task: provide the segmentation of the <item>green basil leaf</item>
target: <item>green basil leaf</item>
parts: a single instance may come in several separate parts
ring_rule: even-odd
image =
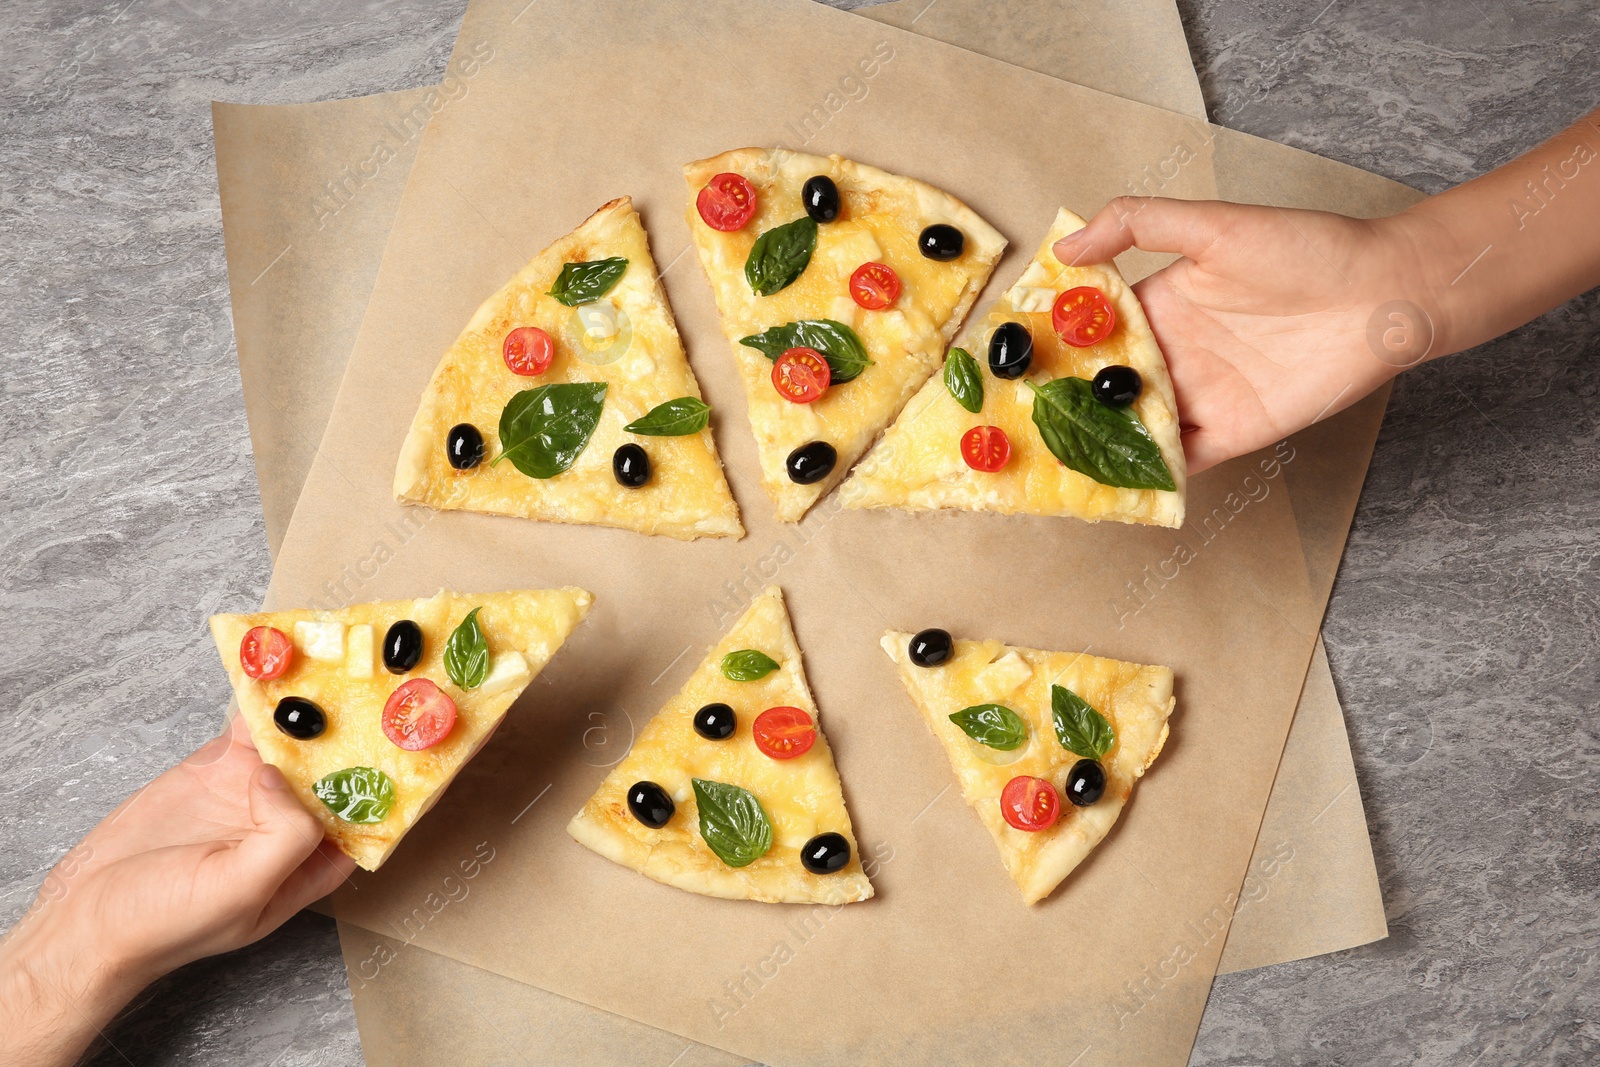
[[[701,836],[716,855],[728,866],[738,868],[746,866],[763,856],[770,849],[773,839],[773,829],[768,816],[755,796],[741,787],[693,777],[692,784],[696,799]]]
[[[481,686],[488,675],[490,664],[487,640],[477,619],[481,607],[472,610],[450,635],[446,643],[443,659],[446,672],[450,680],[461,689],[468,690]]]
[[[838,385],[852,380],[873,363],[859,337],[851,327],[833,320],[801,320],[773,327],[761,333],[742,338],[740,343],[759,350],[774,362],[787,350],[794,347],[810,347],[821,353],[829,364],[832,384]]]
[[[780,664],[763,652],[753,649],[741,649],[729,653],[721,660],[721,669],[724,676],[733,681],[752,681],[757,680],[778,669]]]
[[[952,398],[965,409],[975,414],[981,412],[983,404],[983,385],[979,369],[973,357],[962,348],[951,348],[944,369],[944,382]]]
[[[1026,742],[1029,730],[1022,718],[1014,711],[1002,705],[990,703],[971,706],[949,716],[950,720],[962,729],[972,739],[988,747],[1002,751],[1013,751]]]
[[[626,432],[647,436],[682,436],[696,433],[705,428],[709,420],[710,407],[697,397],[686,396],[667,401],[653,408],[645,415],[624,427]]]
[[[1089,380],[1067,376],[1036,387],[1029,383],[1035,394],[1032,417],[1048,450],[1066,466],[1108,486],[1138,489],[1172,490],[1176,488],[1171,472],[1146,427],[1131,409],[1110,407],[1093,398]]]
[[[1102,760],[1116,743],[1115,731],[1110,722],[1072,691],[1058,685],[1052,685],[1051,692],[1053,718],[1057,737],[1063,748],[1084,758]]]
[[[347,822],[361,824],[379,823],[389,815],[395,801],[395,789],[393,781],[383,772],[374,768],[357,766],[333,772],[314,783],[313,792],[335,816]]]
[[[595,261],[566,263],[548,294],[564,305],[573,307],[596,300],[605,295],[622,277],[628,266],[628,260],[620,256]]]
[[[523,473],[533,478],[551,478],[568,470],[587,445],[599,420],[607,387],[607,383],[558,383],[519,392],[507,403],[500,420],[499,431],[502,452],[492,463],[507,459]]]
[[[809,263],[817,243],[818,225],[810,216],[803,216],[793,221],[780,225],[761,234],[753,244],[745,266],[745,276],[754,293],[765,296],[778,292],[799,278]]]

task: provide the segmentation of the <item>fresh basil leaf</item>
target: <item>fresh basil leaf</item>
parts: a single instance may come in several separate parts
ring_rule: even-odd
[[[587,445],[599,420],[607,387],[607,383],[557,383],[519,392],[507,403],[500,420],[499,433],[502,451],[491,465],[507,459],[524,474],[539,479],[551,478],[568,470]]]
[[[761,651],[753,649],[744,649],[731,652],[724,656],[721,662],[721,669],[724,676],[733,681],[752,681],[757,680],[778,669],[780,664]]]
[[[1115,744],[1116,736],[1112,724],[1074,692],[1059,685],[1052,685],[1051,691],[1053,719],[1058,740],[1064,749],[1085,758],[1102,760]]]
[[[622,277],[628,266],[628,259],[621,257],[611,257],[606,259],[584,262],[569,262],[564,265],[549,294],[563,305],[573,307],[596,300],[605,295]]]
[[[374,768],[357,766],[333,772],[314,783],[313,792],[327,808],[343,821],[360,824],[372,824],[382,822],[389,814],[395,801],[395,789],[393,781],[383,772]]]
[[[1017,713],[1002,705],[989,703],[969,707],[950,715],[949,719],[962,729],[970,738],[988,747],[1002,751],[1013,751],[1026,742],[1029,732],[1024,721]]]
[[[709,420],[710,407],[697,397],[686,396],[667,401],[653,408],[645,415],[624,427],[626,432],[647,436],[682,436],[696,433],[705,428]]]
[[[859,337],[851,327],[834,320],[821,319],[817,320],[801,320],[773,327],[761,333],[742,338],[740,343],[759,350],[774,362],[787,350],[794,347],[810,347],[821,353],[830,366],[831,384],[838,385],[852,380],[873,363]]]
[[[753,292],[765,296],[782,290],[799,278],[809,264],[817,242],[818,224],[808,216],[803,216],[793,221],[780,225],[761,234],[753,244],[745,265],[745,276]]]
[[[1063,377],[1039,386],[1029,383],[1035,394],[1032,417],[1048,450],[1066,466],[1105,485],[1137,489],[1174,490],[1176,486],[1171,473],[1149,431],[1131,409],[1110,407],[1093,398],[1090,381],[1075,377]]]
[[[774,828],[756,796],[741,787],[693,777],[692,784],[696,799],[701,836],[716,855],[728,866],[738,868],[746,866],[763,856],[771,848]]]
[[[469,690],[482,685],[489,672],[489,651],[486,638],[477,619],[481,607],[473,609],[448,637],[443,657],[447,677],[460,689]]]
[[[944,382],[952,398],[970,413],[980,413],[983,405],[983,384],[977,363],[969,353],[960,348],[951,348],[944,369]]]

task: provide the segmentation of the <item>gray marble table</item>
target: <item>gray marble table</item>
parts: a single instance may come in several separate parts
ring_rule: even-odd
[[[209,736],[228,695],[222,673],[208,669],[207,613],[257,601],[270,574],[232,341],[208,100],[285,102],[369,93],[437,81],[454,37],[462,3],[192,0],[6,0],[0,17],[0,347],[5,363],[0,405],[0,704],[10,738],[0,751],[0,926],[19,915],[48,867],[118,800]],[[1395,392],[1326,621],[1327,643],[1350,726],[1393,936],[1373,946],[1218,980],[1193,1059],[1194,1064],[1571,1064],[1600,1062],[1600,720],[1596,720],[1600,587],[1595,572],[1600,426],[1600,300],[1592,293],[1497,342],[1404,376]],[[1182,0],[1190,40],[1215,120],[1436,191],[1508,160],[1600,101],[1600,14],[1591,0],[1512,5],[1485,0]],[[333,924],[305,915],[254,948],[187,968],[147,993],[115,1026],[95,1062],[110,1064],[356,1064],[362,1059]]]

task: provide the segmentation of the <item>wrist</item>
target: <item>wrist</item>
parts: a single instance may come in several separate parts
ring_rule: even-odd
[[[1383,237],[1385,252],[1395,274],[1395,287],[1423,313],[1419,327],[1427,331],[1426,351],[1416,351],[1416,363],[1451,355],[1475,344],[1472,307],[1469,298],[1473,286],[1466,284],[1475,252],[1465,250],[1457,230],[1433,208],[1433,200],[1420,203],[1398,215],[1375,221]]]

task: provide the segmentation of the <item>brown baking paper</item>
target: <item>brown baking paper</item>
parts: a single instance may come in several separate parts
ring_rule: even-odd
[[[975,516],[854,515],[827,504],[797,528],[777,528],[754,486],[754,450],[740,428],[742,401],[703,279],[672,267],[688,246],[678,162],[738,143],[773,143],[873,55],[881,59],[867,92],[827,115],[827,148],[940,181],[1010,235],[1038,233],[1061,201],[1093,209],[1194,137],[1194,123],[803,4],[622,6],[543,3],[537,32],[470,11],[458,52],[494,42],[471,89],[425,135],[344,384],[280,555],[273,602],[326,603],[423,589],[572,581],[597,592],[596,609],[523,706],[386,868],[333,900],[340,917],[670,1030],[777,1064],[922,1058],[1023,1060],[1093,1047],[1098,1061],[1174,1062],[1188,1052],[1310,653],[1310,593],[1277,461],[1256,456],[1195,481],[1193,533]],[[539,247],[620,191],[635,195],[708,398],[752,536],[737,544],[666,544],[625,533],[400,509],[387,498],[394,456],[425,377],[479,299]],[[567,841],[562,825],[600,778],[594,738],[623,740],[666,696],[754,590],[774,578],[785,586],[880,897],[842,910],[773,908],[698,898],[657,886]],[[875,639],[881,629],[935,621],[962,632],[1172,664],[1182,679],[1174,741],[1112,838],[1047,905],[1022,908],[975,819],[954,798],[942,753],[916,722]],[[1128,606],[1124,582],[1188,548],[1182,570],[1148,605]],[[1048,986],[1013,981],[1017,945],[1048,945],[1058,977]],[[1098,151],[1075,160],[1029,142],[1036,123]],[[1234,802],[1204,805],[1221,760],[1238,764]],[[1170,191],[1201,196],[1210,176],[1178,166]],[[672,56],[717,57],[686,80]],[[993,160],[1007,160],[1004,195],[994,195]],[[516,159],[562,159],[561,169],[515,167]],[[784,42],[782,67],[770,62],[772,40]]]

